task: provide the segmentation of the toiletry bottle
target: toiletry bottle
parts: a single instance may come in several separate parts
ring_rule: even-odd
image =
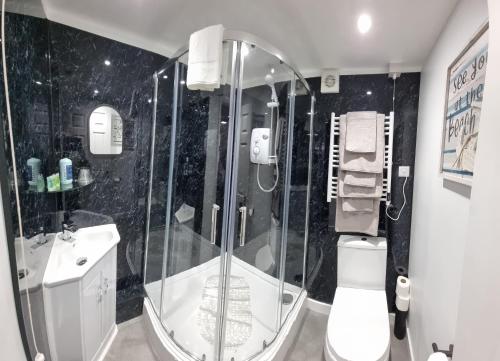
[[[59,171],[60,177],[61,188],[62,190],[71,189],[73,186],[73,174],[72,161],[68,158],[62,158],[59,162],[60,173]]]
[[[41,166],[41,160],[37,158],[32,157],[27,160],[27,171],[28,175],[27,178],[30,188],[36,188]]]
[[[37,185],[37,192],[41,193],[45,191],[45,183],[44,179],[43,174],[40,173],[38,176]]]

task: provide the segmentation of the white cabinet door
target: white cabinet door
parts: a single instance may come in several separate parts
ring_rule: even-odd
[[[116,247],[113,250],[109,252],[103,260],[102,285],[103,290],[102,311],[102,332],[103,338],[107,336],[111,328],[115,325],[116,311]]]
[[[97,351],[102,341],[101,326],[102,321],[101,308],[102,299],[101,278],[101,273],[99,265],[95,265],[97,266],[87,274],[84,279],[82,306],[82,315],[84,350],[85,360],[90,361]]]

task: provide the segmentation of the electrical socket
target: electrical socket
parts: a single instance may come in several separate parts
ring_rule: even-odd
[[[410,166],[399,166],[399,170],[398,175],[403,178],[405,177],[409,177],[410,175]]]

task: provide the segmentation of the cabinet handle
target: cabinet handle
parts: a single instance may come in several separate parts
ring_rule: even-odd
[[[212,216],[211,221],[212,221],[211,228],[211,236],[210,243],[213,245],[215,245],[216,241],[217,229],[217,217],[220,206],[216,204],[213,204],[212,212]]]
[[[101,303],[102,301],[103,294],[102,293],[102,288],[103,287],[99,286],[97,291],[98,297],[98,303]]]
[[[239,208],[240,214],[241,212],[240,229],[240,246],[242,246],[242,248],[245,244],[246,232],[247,209],[247,207],[245,206],[243,206]]]

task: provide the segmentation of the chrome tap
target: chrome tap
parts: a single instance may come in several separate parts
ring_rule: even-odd
[[[62,230],[60,234],[59,233],[59,238],[64,241],[68,241],[70,242],[74,240],[73,234],[77,231],[77,226],[70,221],[65,221],[67,222],[62,222]]]

